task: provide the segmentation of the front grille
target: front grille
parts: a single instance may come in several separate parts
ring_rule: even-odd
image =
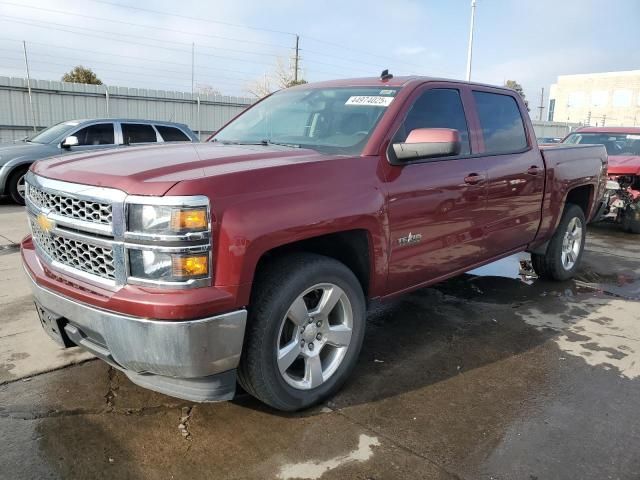
[[[36,220],[32,218],[31,222],[32,237],[36,246],[46,255],[53,260],[65,265],[106,279],[115,280],[115,268],[112,249],[91,244],[51,234],[47,234],[41,229]]]
[[[112,206],[108,204],[85,200],[78,199],[57,193],[51,193],[41,190],[27,183],[27,196],[31,203],[40,209],[47,209],[68,218],[106,225],[111,225],[112,221]]]

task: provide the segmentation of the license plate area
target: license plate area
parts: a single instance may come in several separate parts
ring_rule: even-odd
[[[36,302],[35,303],[36,311],[42,327],[47,334],[57,343],[61,346],[66,348],[72,346],[72,343],[68,339],[64,331],[64,318],[57,315],[47,310]]]

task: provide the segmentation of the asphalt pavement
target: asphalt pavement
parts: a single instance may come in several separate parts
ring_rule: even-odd
[[[294,414],[274,412],[242,392],[233,402],[195,405],[142,389],[111,368],[76,349],[61,350],[40,330],[15,245],[27,230],[23,209],[3,203],[0,212],[0,478],[237,479],[640,479],[640,237],[622,233],[614,226],[590,226],[584,262],[576,280],[560,283],[544,282],[527,275],[518,275],[517,266],[498,277],[490,269],[466,275],[371,308],[362,355],[353,377],[334,399],[310,411]]]

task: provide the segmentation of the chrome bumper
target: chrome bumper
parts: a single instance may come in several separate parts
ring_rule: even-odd
[[[246,309],[196,320],[171,322],[133,317],[102,310],[75,301],[39,286],[27,272],[35,300],[43,307],[52,313],[65,319],[64,329],[68,338],[74,343],[125,372],[132,381],[148,388],[179,397],[197,401],[220,400],[228,398],[207,398],[206,391],[208,379],[220,383],[221,373],[227,385],[232,382],[235,389],[235,371],[240,359],[247,314]],[[192,394],[181,394],[181,390],[198,389],[200,384],[205,390]],[[189,379],[194,380],[188,387]]]

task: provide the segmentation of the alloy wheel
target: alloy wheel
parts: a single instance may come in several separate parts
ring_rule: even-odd
[[[324,283],[313,286],[300,294],[290,306],[281,323],[277,342],[276,357],[278,369],[285,382],[295,389],[306,390],[317,388],[329,379],[338,369],[346,356],[351,340],[353,328],[353,309],[345,292],[335,284]]]

